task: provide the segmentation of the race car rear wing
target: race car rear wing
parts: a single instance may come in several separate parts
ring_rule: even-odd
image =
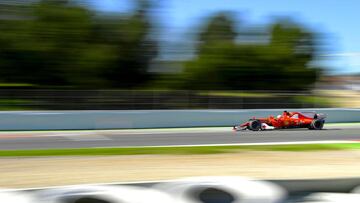
[[[324,119],[328,116],[325,114],[321,113],[317,113],[313,111],[309,111],[311,112],[299,112],[306,117],[310,118],[319,119]]]
[[[316,114],[317,117],[316,117],[317,119],[325,119],[327,116],[326,114],[323,114],[323,113],[318,113]],[[315,117],[314,118],[315,118]]]

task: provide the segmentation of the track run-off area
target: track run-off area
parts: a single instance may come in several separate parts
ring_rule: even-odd
[[[188,128],[150,129],[109,130],[90,130],[68,131],[7,131],[0,132],[0,150],[39,149],[51,149],[109,147],[137,147],[160,146],[184,146],[209,145],[268,144],[275,143],[279,144],[284,143],[329,142],[360,141],[360,124],[343,124],[326,124],[323,130],[292,129],[265,131],[240,131],[236,132],[230,127]]]

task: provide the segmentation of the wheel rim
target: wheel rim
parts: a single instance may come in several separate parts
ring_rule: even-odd
[[[317,120],[317,121],[314,122],[314,128],[316,129],[320,129],[322,125],[322,122]]]

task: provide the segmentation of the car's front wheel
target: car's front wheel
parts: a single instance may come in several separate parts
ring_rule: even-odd
[[[255,131],[259,131],[261,128],[261,122],[258,120],[253,120],[249,121],[249,127],[248,125],[249,130]]]

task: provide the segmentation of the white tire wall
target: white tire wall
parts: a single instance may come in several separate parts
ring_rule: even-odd
[[[92,203],[147,203],[151,202],[162,203],[177,202],[167,194],[156,190],[141,187],[125,186],[78,186],[76,187],[67,187],[55,189],[49,189],[41,191],[36,194],[38,198],[38,203],[80,203],[85,202],[90,199]]]
[[[12,191],[8,190],[0,190],[0,202],[3,203],[34,203],[36,202],[35,198],[31,195],[27,193],[23,192]]]
[[[181,179],[155,185],[153,188],[166,192],[182,202],[193,203],[266,203],[277,203],[286,198],[286,194],[284,190],[275,184],[238,177],[199,177],[193,178]],[[203,193],[205,197],[201,197]]]

